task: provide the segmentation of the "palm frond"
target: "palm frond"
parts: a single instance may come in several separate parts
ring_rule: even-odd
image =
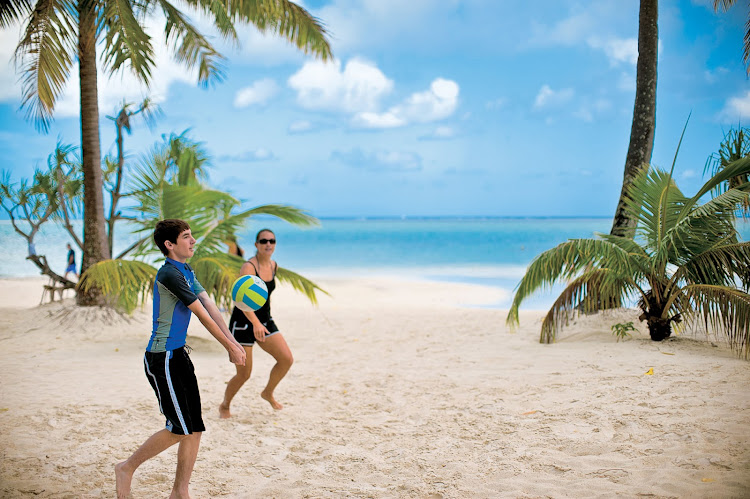
[[[38,0],[30,16],[24,33],[16,49],[14,57],[16,64],[21,66],[23,93],[21,107],[27,107],[26,117],[33,121],[39,130],[46,132],[52,119],[55,104],[69,78],[72,66],[77,56],[77,26],[72,14],[76,9],[70,0]]]
[[[248,214],[240,213],[242,214],[231,215],[222,219],[205,233],[199,243],[195,256],[196,257],[211,253],[224,251],[226,245],[225,241],[233,237],[244,225],[248,217]]]
[[[628,293],[643,292],[630,279],[619,276],[607,269],[594,269],[587,272],[570,282],[555,301],[543,321],[540,336],[540,343],[553,343],[558,333],[563,326],[568,324],[569,320],[580,313],[591,313],[601,310],[612,308],[619,305]]]
[[[215,3],[221,3],[231,19],[252,24],[262,32],[269,32],[281,35],[305,53],[314,55],[325,61],[333,57],[327,37],[328,33],[322,22],[302,7],[288,0],[250,0],[241,2],[228,0],[189,0],[188,3],[199,6],[205,10],[212,11],[216,9]]]
[[[280,282],[285,282],[290,284],[295,290],[304,294],[313,304],[317,305],[317,301],[316,290],[330,296],[330,294],[308,279],[292,271],[278,266],[276,276]]]
[[[299,226],[317,226],[320,224],[318,219],[306,212],[294,206],[277,204],[271,204],[267,205],[263,205],[241,212],[247,216],[264,215],[271,215],[287,222]]]
[[[179,10],[166,0],[160,0],[159,3],[166,18],[165,37],[173,46],[177,60],[190,68],[198,68],[198,81],[203,85],[207,85],[213,81],[221,81],[224,77],[223,61],[224,57],[218,53],[205,37],[199,32]]]
[[[191,258],[190,264],[196,273],[196,277],[203,287],[216,303],[228,309],[232,307],[231,288],[233,283],[239,275],[240,268],[243,263],[243,258],[223,252],[215,252],[204,256]]]
[[[570,279],[592,267],[599,267],[608,270],[612,276],[621,276],[636,283],[643,278],[648,260],[644,256],[643,252],[629,252],[632,248],[624,249],[619,245],[614,243],[609,239],[574,239],[560,244],[554,248],[539,255],[532,261],[517,287],[506,322],[512,326],[518,323],[518,313],[521,303],[529,296],[538,290],[550,288],[557,281]]]
[[[692,302],[707,330],[712,328],[715,333],[720,333],[727,338],[730,347],[746,359],[750,358],[750,295],[739,290],[723,286],[697,284],[686,286],[683,291]]]
[[[685,278],[687,282],[728,286],[735,286],[738,279],[746,286],[750,285],[750,246],[750,242],[742,242],[742,243],[724,244],[710,249],[694,257],[679,268],[675,274],[676,278]]]
[[[143,262],[128,260],[103,260],[89,267],[81,277],[78,287],[86,293],[96,288],[101,291],[111,304],[130,314],[139,305],[143,304],[153,290],[154,281],[157,271],[154,267]]]
[[[26,18],[32,10],[32,4],[31,0],[12,0],[0,2],[0,28],[4,29],[8,28]]]
[[[678,218],[684,198],[668,173],[656,168],[640,171],[628,188],[625,204],[625,209],[629,216],[638,221],[636,235],[645,241],[646,246],[653,254],[665,249],[662,243],[666,232],[666,228],[671,226]]]
[[[721,183],[729,182],[732,178],[750,174],[750,155],[727,164],[722,170],[708,180],[695,195],[685,204],[684,211],[690,211],[693,207],[699,203],[701,198],[710,191],[715,190]],[[744,184],[736,187],[736,188],[742,191],[748,191],[750,185]]]
[[[120,69],[124,63],[128,63],[134,75],[148,86],[155,63],[153,49],[150,40],[150,36],[145,32],[136,18],[132,9],[132,2],[128,0],[104,0],[101,2],[102,8],[102,14],[101,18],[106,32],[102,57],[105,65],[110,71],[114,72]]]

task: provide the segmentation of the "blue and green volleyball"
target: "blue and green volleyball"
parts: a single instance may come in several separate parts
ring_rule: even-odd
[[[232,288],[231,295],[236,307],[244,311],[255,311],[261,308],[266,302],[268,298],[268,290],[263,280],[257,276],[253,275],[242,275],[233,283]]]

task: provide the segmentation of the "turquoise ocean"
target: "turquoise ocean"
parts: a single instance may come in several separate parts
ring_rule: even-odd
[[[451,282],[479,284],[506,290],[506,298],[490,306],[494,308],[508,308],[514,290],[527,266],[536,255],[568,239],[592,237],[596,232],[609,233],[612,218],[416,218],[394,219],[365,218],[359,219],[321,219],[319,227],[299,228],[274,219],[253,220],[246,229],[238,234],[239,243],[249,257],[253,254],[255,233],[261,228],[270,227],[276,234],[278,242],[274,258],[283,266],[314,279],[326,276],[351,278],[383,275],[445,283],[447,293]],[[27,252],[25,240],[15,233],[9,221],[0,221],[0,240],[5,258],[0,260],[0,277],[27,277],[39,275],[37,268],[25,259]],[[37,254],[45,254],[53,270],[64,272],[67,251],[65,245],[71,239],[62,227],[47,223],[35,238]],[[116,226],[115,253],[128,247],[135,239],[129,232],[126,222]],[[548,307],[556,295],[554,289],[532,297],[522,308],[532,309]],[[740,220],[738,224],[742,239],[750,241],[750,222]],[[80,266],[80,250],[76,261]]]

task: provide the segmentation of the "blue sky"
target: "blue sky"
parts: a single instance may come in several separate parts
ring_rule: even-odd
[[[136,101],[147,95],[157,99],[164,114],[152,129],[137,121],[125,145],[134,162],[166,134],[185,131],[212,155],[211,184],[234,193],[248,207],[268,203],[294,204],[320,217],[343,216],[612,216],[619,194],[632,117],[637,51],[638,1],[507,0],[309,0],[301,3],[324,22],[331,34],[334,61],[325,65],[295,51],[285,41],[242,27],[240,49],[224,44],[197,15],[193,18],[211,34],[227,59],[226,80],[206,90],[195,85],[195,75],[169,59],[168,51],[157,42],[159,63],[151,90],[142,89],[128,74],[100,79],[100,98],[102,153],[114,153],[114,126],[104,115],[113,114],[121,100]],[[678,160],[676,178],[683,191],[691,193],[701,184],[705,161],[718,147],[727,129],[750,116],[750,88],[741,57],[747,6],[741,1],[728,13],[713,13],[712,0],[664,0],[660,2],[657,128],[652,164],[669,168],[687,115],[693,113]],[[0,31],[0,151],[15,180],[32,175],[35,167],[43,167],[56,142],[80,142],[75,76],[57,107],[57,117],[48,135],[38,134],[19,109],[21,90],[10,57],[19,35],[15,30]],[[151,19],[155,38],[163,25]]]

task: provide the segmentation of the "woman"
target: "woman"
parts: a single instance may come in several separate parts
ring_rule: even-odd
[[[274,233],[268,229],[263,229],[256,234],[256,255],[244,263],[240,270],[240,275],[256,275],[265,281],[269,296],[265,304],[258,311],[242,311],[234,306],[229,323],[229,328],[235,338],[246,351],[247,359],[244,366],[236,365],[237,373],[227,384],[224,399],[219,408],[221,418],[231,418],[230,405],[233,398],[246,381],[250,378],[252,369],[252,350],[255,343],[274,357],[276,363],[272,369],[266,387],[260,394],[262,398],[270,403],[273,408],[278,410],[284,407],[274,399],[274,389],[292,366],[293,359],[290,349],[271,316],[270,307],[272,293],[276,287],[275,276],[278,265],[271,258],[275,249],[276,241]]]

